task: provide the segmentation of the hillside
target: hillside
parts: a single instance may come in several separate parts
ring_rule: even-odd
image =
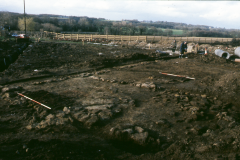
[[[200,25],[194,25],[182,23],[169,22],[165,21],[158,21],[154,22],[150,21],[126,20],[118,21],[113,21],[107,20],[103,18],[92,18],[85,16],[67,16],[59,15],[43,14],[38,15],[27,15],[27,19],[30,21],[27,25],[27,30],[38,31],[41,29],[46,31],[61,32],[95,32],[101,34],[124,35],[148,35],[171,36],[185,36],[208,37],[226,37],[233,38],[240,37],[239,30],[232,30],[221,28],[215,28],[210,26]],[[5,29],[10,31],[23,29],[20,27],[24,21],[19,22],[19,18],[23,20],[23,14],[14,13],[8,12],[0,12],[0,26],[1,30]],[[35,22],[33,23],[30,26],[30,22]]]

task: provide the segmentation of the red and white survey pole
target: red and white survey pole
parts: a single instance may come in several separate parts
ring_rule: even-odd
[[[176,75],[167,73],[159,72],[161,74],[170,76],[179,77],[183,77],[183,78],[195,80],[195,78],[187,77],[189,76]]]
[[[16,93],[19,95],[32,101],[48,109],[52,109],[51,108],[43,104],[32,99],[20,93]]]

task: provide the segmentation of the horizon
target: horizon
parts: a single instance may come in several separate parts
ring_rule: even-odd
[[[136,19],[139,21],[151,21],[155,22],[159,21],[163,21],[179,23],[184,23],[190,25],[200,25],[212,27],[216,28],[235,29],[240,29],[240,24],[236,24],[236,20],[240,18],[240,15],[233,11],[238,9],[238,1],[169,1],[143,1],[139,0],[131,1],[117,1],[119,0],[111,1],[107,0],[103,1],[99,1],[93,0],[87,1],[79,0],[81,1],[68,0],[68,4],[65,0],[52,0],[51,2],[44,0],[41,1],[41,3],[29,1],[25,0],[26,10],[26,14],[33,15],[37,15],[46,14],[51,15],[70,16],[96,18],[103,18],[107,20],[113,21],[132,20]],[[23,1],[13,0],[6,1],[0,0],[1,4],[0,11],[11,12],[20,14],[24,12],[24,6]],[[144,7],[144,10],[140,9]]]

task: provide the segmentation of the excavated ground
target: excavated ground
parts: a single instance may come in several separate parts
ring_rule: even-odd
[[[156,49],[167,47],[166,44],[150,49],[141,49],[148,48],[146,44],[115,46],[111,46],[76,43],[31,43],[8,68],[0,74],[0,160],[17,159],[107,159],[127,159],[131,160],[138,159],[163,159],[240,159],[240,111],[239,107],[240,97],[240,64],[229,61],[214,55],[214,48],[226,48],[222,45],[211,46],[207,44],[202,45],[202,49],[207,46],[213,48],[207,56],[196,54],[189,54],[187,58],[178,59],[178,55],[170,55],[155,53]],[[50,110],[17,94],[20,93],[50,107]],[[167,73],[184,76],[179,77],[166,75],[160,73]],[[193,77],[195,80],[183,77]],[[3,49],[3,54],[8,53]]]

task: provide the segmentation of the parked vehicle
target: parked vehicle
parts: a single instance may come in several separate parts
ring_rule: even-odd
[[[29,40],[29,36],[24,34],[20,34],[16,37],[19,38],[26,38],[27,39],[28,38]]]
[[[29,40],[29,36],[24,34],[20,34],[16,37],[17,39],[17,41],[21,41],[28,42]]]
[[[14,33],[10,36],[14,37],[18,37],[19,35],[15,33]]]

